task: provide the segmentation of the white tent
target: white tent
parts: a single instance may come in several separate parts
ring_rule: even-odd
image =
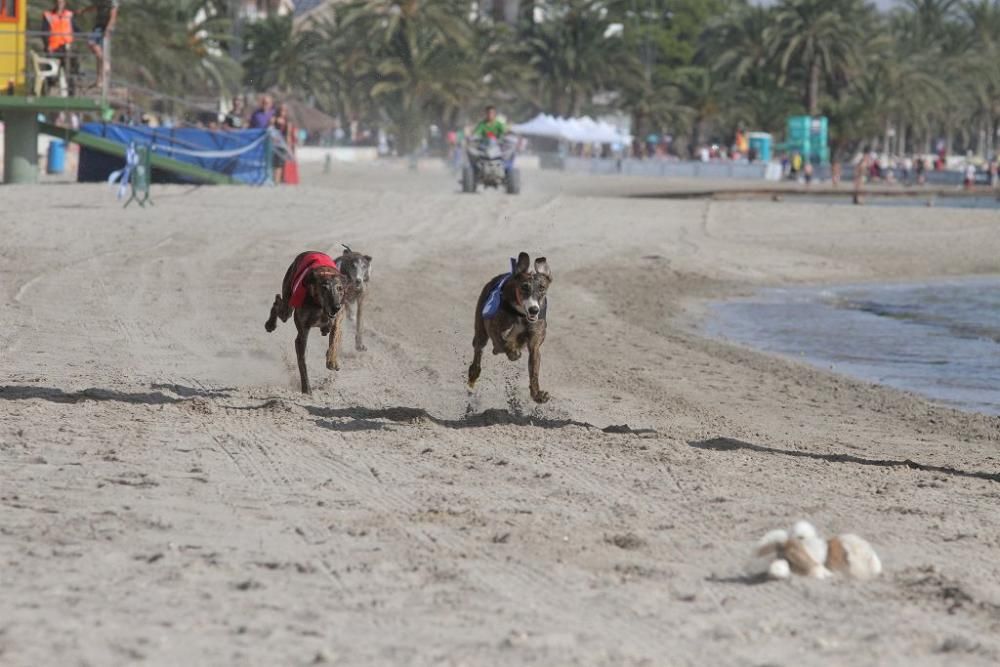
[[[590,117],[576,118],[567,118],[555,117],[545,114],[540,114],[527,122],[513,125],[511,130],[520,135],[545,137],[574,143],[597,144],[627,144],[631,142],[631,136],[621,132],[615,127],[604,121],[596,121]]]

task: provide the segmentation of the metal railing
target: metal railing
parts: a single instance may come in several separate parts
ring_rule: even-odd
[[[49,33],[35,30],[21,31],[7,31],[0,33],[0,83],[3,87],[0,94],[33,97],[82,97],[97,98],[103,104],[107,103],[111,78],[111,35],[104,33],[102,38],[104,77],[98,76],[96,56],[90,51],[88,44],[95,36],[95,32],[82,32],[72,33],[72,41],[64,51],[53,53],[47,52]]]

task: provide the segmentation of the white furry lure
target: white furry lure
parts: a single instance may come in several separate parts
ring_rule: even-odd
[[[822,539],[812,524],[806,521],[798,521],[789,532],[781,529],[771,531],[758,541],[753,553],[748,573],[754,576],[766,576],[773,579],[787,579],[793,574],[821,579],[825,579],[838,574],[860,580],[868,580],[882,573],[881,561],[870,544],[859,536],[850,533],[839,535],[828,540]]]

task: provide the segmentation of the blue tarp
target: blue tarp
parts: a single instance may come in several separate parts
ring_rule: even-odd
[[[268,174],[268,143],[265,139],[267,130],[214,131],[192,128],[173,129],[98,123],[87,123],[80,128],[84,132],[126,145],[132,142],[151,147],[154,155],[160,155],[228,175],[243,183],[258,185],[266,183]],[[78,180],[82,182],[104,181],[115,170],[123,166],[123,159],[84,148],[81,152]],[[195,182],[191,179],[154,168],[153,182]]]

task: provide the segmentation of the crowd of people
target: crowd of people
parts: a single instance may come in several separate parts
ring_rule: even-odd
[[[298,174],[295,159],[295,149],[298,139],[298,133],[291,119],[290,107],[285,103],[276,104],[272,95],[265,94],[260,96],[256,109],[249,114],[245,112],[246,106],[242,98],[238,97],[234,100],[231,110],[226,114],[222,123],[222,130],[261,129],[269,129],[272,136],[272,163],[274,183],[298,184]]]

